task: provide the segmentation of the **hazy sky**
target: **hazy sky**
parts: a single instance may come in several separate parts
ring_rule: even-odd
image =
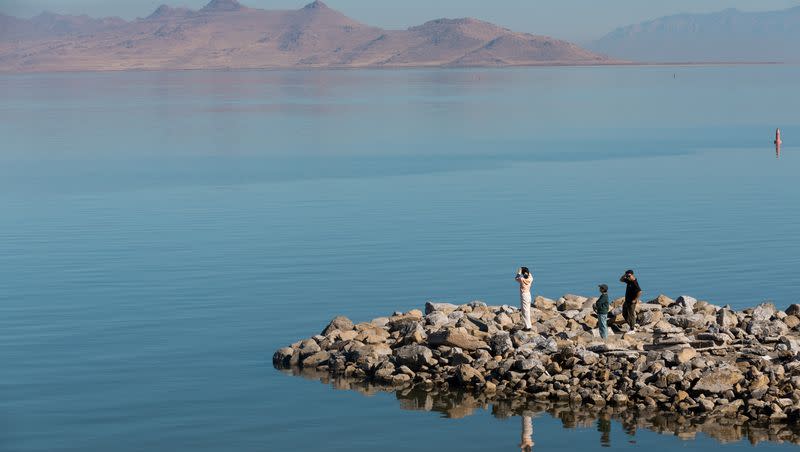
[[[639,22],[660,16],[684,12],[710,12],[732,7],[747,11],[781,9],[800,5],[800,0],[543,0],[326,0],[327,4],[362,22],[387,28],[403,28],[441,17],[474,17],[490,21],[515,30],[548,35],[576,41],[584,41],[596,38],[619,26]],[[0,0],[0,12],[17,16],[30,17],[44,10],[75,14],[86,13],[92,16],[120,16],[127,19],[146,16],[162,3],[199,8],[209,0]],[[244,5],[268,9],[294,9],[303,6],[305,0],[240,0]]]

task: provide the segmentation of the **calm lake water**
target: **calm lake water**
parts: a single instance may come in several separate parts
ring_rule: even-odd
[[[515,304],[518,295],[512,274],[518,265],[531,266],[536,276],[535,292],[552,298],[568,292],[591,294],[599,282],[610,283],[614,297],[624,293],[616,279],[626,268],[636,268],[646,297],[687,294],[740,309],[770,299],[781,307],[800,301],[800,183],[800,66],[719,66],[713,67],[538,68],[531,69],[284,72],[203,72],[0,75],[0,363],[0,449],[13,451],[174,450],[366,451],[519,450],[522,422],[531,414],[536,450],[593,449],[704,450],[722,445],[715,434],[673,435],[614,414],[609,420],[560,411],[486,406],[452,398],[442,403],[389,392],[366,391],[280,373],[270,363],[274,349],[320,331],[337,313],[359,321],[422,306],[427,299]],[[750,449],[754,433],[739,429],[727,435],[726,450]],[[775,127],[782,127],[785,142],[779,159],[772,144]],[[759,447],[790,448],[789,444],[766,442]]]

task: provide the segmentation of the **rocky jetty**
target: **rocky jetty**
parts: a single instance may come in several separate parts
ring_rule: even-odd
[[[519,310],[510,306],[488,306],[479,300],[462,305],[428,302],[424,311],[414,310],[356,324],[344,317],[335,317],[319,334],[275,351],[272,363],[278,368],[300,370],[388,386],[400,391],[442,392],[455,388],[493,401],[524,400],[566,403],[573,406],[623,408],[637,412],[669,412],[686,419],[725,419],[729,422],[794,423],[800,418],[800,304],[781,311],[769,302],[740,312],[682,295],[674,300],[662,295],[638,306],[638,328],[629,333],[621,315],[621,299],[615,300],[608,320],[614,336],[602,341],[597,334],[597,318],[592,309],[595,299],[569,294],[555,300],[537,297],[532,310],[533,331],[522,331]]]

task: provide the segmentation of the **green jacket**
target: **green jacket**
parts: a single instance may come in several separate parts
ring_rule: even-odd
[[[595,306],[597,314],[608,314],[610,305],[609,304],[608,295],[604,293],[605,294],[601,294],[600,298],[596,301]]]

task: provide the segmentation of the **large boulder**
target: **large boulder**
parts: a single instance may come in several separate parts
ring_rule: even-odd
[[[291,358],[294,353],[294,349],[290,347],[283,347],[275,352],[273,356],[273,365],[279,367],[283,367],[288,366]]]
[[[504,331],[495,334],[490,338],[489,343],[491,350],[494,355],[504,355],[514,350],[514,347],[509,333]]]
[[[322,332],[321,335],[326,336],[332,332],[336,330],[343,331],[348,331],[353,329],[354,325],[352,321],[346,317],[342,316],[338,316],[331,320],[331,321]]]
[[[314,340],[309,338],[302,341],[301,342],[298,348],[300,353],[301,360],[322,350],[321,349],[318,343]]]
[[[428,335],[428,344],[434,347],[445,345],[453,347],[458,347],[466,350],[489,349],[489,347],[486,343],[470,334],[468,330],[462,327],[457,328],[445,328]]]
[[[757,322],[764,322],[768,321],[776,314],[777,310],[773,303],[762,303],[753,309],[752,316],[753,320]]]
[[[788,328],[785,323],[778,321],[752,321],[747,326],[746,331],[760,340],[767,338],[775,338],[788,333]]]
[[[554,300],[540,296],[536,296],[534,300],[533,304],[537,309],[544,310],[551,310],[556,307],[556,303]]]
[[[737,369],[730,367],[721,367],[712,370],[703,375],[695,384],[693,388],[696,391],[718,394],[734,389],[732,388],[746,377]]]
[[[428,301],[430,302],[426,302],[425,309],[425,315],[429,314],[433,312],[441,312],[447,315],[456,310],[459,306],[449,303],[434,302]]]
[[[665,295],[661,294],[656,298],[647,302],[647,304],[655,305],[659,305],[663,308],[667,307],[673,304],[675,301]]]
[[[423,366],[436,364],[436,362],[433,358],[433,353],[428,347],[418,344],[413,344],[401,347],[394,350],[393,354],[398,365],[404,365],[414,370],[416,370]]]
[[[663,312],[659,309],[642,309],[637,315],[637,324],[642,325],[650,325],[658,322],[663,319]]]
[[[316,353],[305,358],[301,362],[302,368],[315,368],[321,365],[327,364],[330,357],[330,353],[326,351],[320,351]]]

